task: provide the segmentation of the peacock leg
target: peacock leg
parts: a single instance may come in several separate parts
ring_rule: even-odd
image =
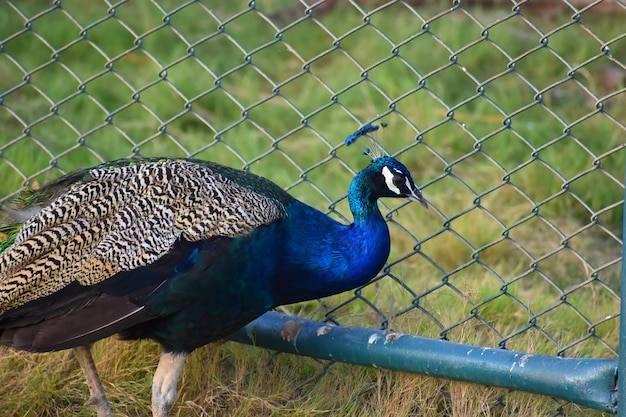
[[[152,391],[152,407],[153,417],[168,417],[170,408],[177,396],[177,385],[184,363],[188,356],[188,353],[173,353],[164,351],[161,355],[161,357],[153,378]]]
[[[90,392],[90,397],[86,404],[86,405],[91,406],[96,410],[98,417],[113,417],[112,411],[107,399],[94,362],[89,346],[78,346],[73,349],[75,355],[78,360],[85,375],[87,384]]]

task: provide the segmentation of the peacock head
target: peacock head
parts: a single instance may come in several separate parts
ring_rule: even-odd
[[[359,173],[351,185],[351,191],[353,195],[360,194],[366,194],[369,200],[374,203],[380,197],[405,198],[419,203],[428,209],[428,204],[418,187],[416,185],[408,169],[401,163],[391,156],[376,157],[368,167]],[[359,193],[359,189],[364,193]]]
[[[356,176],[352,183],[348,194],[351,204],[355,203],[358,199],[366,196],[370,203],[374,203],[378,198],[385,197],[406,198],[419,203],[427,209],[429,204],[425,200],[407,168],[393,157],[388,156],[383,148],[376,142],[372,140],[373,149],[367,148],[363,153],[373,158],[373,162]],[[345,139],[345,146],[353,144],[359,137],[364,136],[379,129],[380,126],[367,123]],[[353,214],[357,207],[353,207]],[[383,122],[382,127],[387,126]]]
[[[427,209],[429,205],[416,185],[408,169],[401,163],[394,158],[388,157],[380,157],[374,160],[370,166],[376,173],[372,179],[373,194],[382,197],[408,198],[408,199],[419,203]]]

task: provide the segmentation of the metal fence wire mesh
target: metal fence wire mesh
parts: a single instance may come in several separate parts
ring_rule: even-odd
[[[431,206],[428,212],[407,203],[382,202],[393,237],[390,263],[372,283],[354,292],[288,308],[300,316],[337,323],[389,329],[472,344],[563,356],[617,358],[619,297],[622,238],[621,233],[626,127],[626,63],[625,4],[621,1],[407,1],[293,2],[129,1],[23,0],[0,3],[0,202],[12,197],[23,185],[36,186],[74,169],[128,156],[174,156],[206,159],[249,170],[270,178],[302,200],[346,222],[350,217],[345,196],[351,176],[368,162],[362,152],[368,141],[345,148],[344,138],[367,122],[387,123],[373,138],[412,170]]]

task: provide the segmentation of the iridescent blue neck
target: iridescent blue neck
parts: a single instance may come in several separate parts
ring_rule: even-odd
[[[388,257],[390,249],[390,240],[388,228],[367,185],[365,175],[361,172],[352,182],[348,194],[349,202],[354,218],[354,223],[350,225],[341,224],[322,213],[299,202],[294,202],[289,209],[289,216],[284,226],[289,232],[281,242],[285,252],[278,276],[273,285],[277,303],[286,304],[304,299],[314,299],[353,289],[370,281],[383,267]]]
[[[351,211],[354,218],[354,224],[367,228],[367,225],[373,222],[384,221],[377,205],[376,198],[372,196],[372,192],[367,182],[368,168],[357,174],[350,185],[348,193],[348,199]]]

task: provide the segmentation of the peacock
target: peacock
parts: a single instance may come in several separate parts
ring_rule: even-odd
[[[72,348],[84,372],[91,396],[86,404],[93,406],[99,417],[112,417],[111,410],[88,346],[95,341],[118,333],[124,339],[153,339],[162,346],[162,353],[152,380],[152,416],[166,417],[177,395],[177,383],[186,358],[194,349],[225,337],[276,306],[320,298],[356,288],[370,281],[384,266],[390,251],[390,234],[376,202],[380,197],[407,198],[429,207],[406,167],[391,156],[378,156],[352,180],[347,194],[354,221],[348,226],[299,201],[266,178],[212,162],[190,159],[164,158],[123,159],[72,172],[36,190],[25,189],[3,208],[5,222],[0,228],[0,344],[31,352],[46,352]]]

